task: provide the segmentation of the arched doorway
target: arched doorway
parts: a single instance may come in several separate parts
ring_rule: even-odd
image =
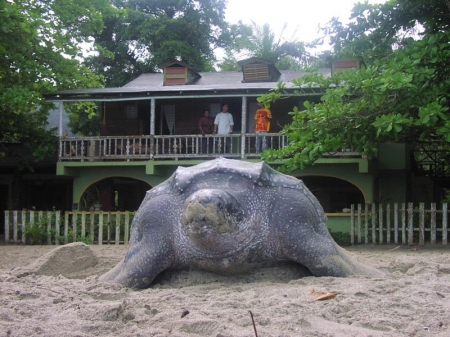
[[[147,183],[136,179],[120,177],[114,177],[101,180],[89,186],[84,192],[80,201],[80,210],[92,210],[115,211],[136,211],[144,198],[146,193],[152,187]]]
[[[345,212],[344,209],[350,209],[351,204],[364,204],[365,200],[364,196],[360,189],[347,181],[338,178],[322,176],[305,176],[303,177],[299,177],[313,194],[316,196],[326,213],[340,213]]]

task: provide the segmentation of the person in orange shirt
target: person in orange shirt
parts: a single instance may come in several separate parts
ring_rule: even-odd
[[[270,120],[272,119],[272,115],[270,109],[266,108],[262,102],[258,102],[258,108],[255,114],[255,131],[257,135],[256,140],[256,153],[258,154],[262,151],[267,150],[267,139],[266,135],[270,129]]]

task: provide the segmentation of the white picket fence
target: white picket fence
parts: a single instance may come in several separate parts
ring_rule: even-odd
[[[84,212],[36,211],[5,211],[5,243],[50,244],[65,244],[71,242],[80,241],[92,244],[128,244],[132,220],[135,212],[106,212],[100,211]],[[426,243],[448,245],[448,205],[444,202],[441,209],[437,209],[436,203],[431,203],[427,210],[424,203],[419,203],[417,208],[411,203],[393,204],[379,204],[351,205],[350,232],[352,244],[389,244],[418,245],[422,246]]]
[[[105,212],[101,211],[81,212],[38,211],[5,211],[5,243],[12,243],[43,244],[53,244],[57,245],[72,242],[81,241],[87,243],[101,245],[105,243],[124,244],[128,244],[131,224],[135,212]]]
[[[442,203],[442,209],[436,209],[436,203],[431,203],[429,209],[425,209],[425,203],[419,203],[417,208],[413,203],[405,203],[399,204],[396,203],[392,204],[360,204],[351,206],[351,244],[369,243],[376,244],[389,244],[418,245],[423,246],[426,242],[435,245],[439,242],[443,245],[448,245],[448,207],[447,203]]]

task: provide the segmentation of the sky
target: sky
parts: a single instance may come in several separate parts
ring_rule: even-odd
[[[324,25],[333,17],[339,17],[342,22],[348,22],[354,3],[361,2],[357,0],[253,0],[228,0],[226,15],[226,21],[232,23],[236,23],[240,20],[246,24],[251,24],[251,19],[260,26],[265,23],[269,24],[277,39],[282,31],[285,22],[287,26],[282,36],[289,41],[299,40],[297,41],[310,42],[320,36],[318,29],[319,25]],[[385,0],[368,0],[371,4],[387,2]]]

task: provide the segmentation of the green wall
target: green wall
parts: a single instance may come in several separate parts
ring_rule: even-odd
[[[296,170],[290,174],[300,179],[304,176],[323,176],[332,177],[344,180],[356,186],[362,193],[366,203],[372,203],[375,193],[375,180],[373,174],[371,174],[371,163],[367,159],[355,158],[350,158],[346,159],[320,159],[317,163],[302,170]]]
[[[334,232],[341,232],[350,233],[351,225],[351,219],[350,214],[327,214],[328,221],[327,222],[327,227]]]

